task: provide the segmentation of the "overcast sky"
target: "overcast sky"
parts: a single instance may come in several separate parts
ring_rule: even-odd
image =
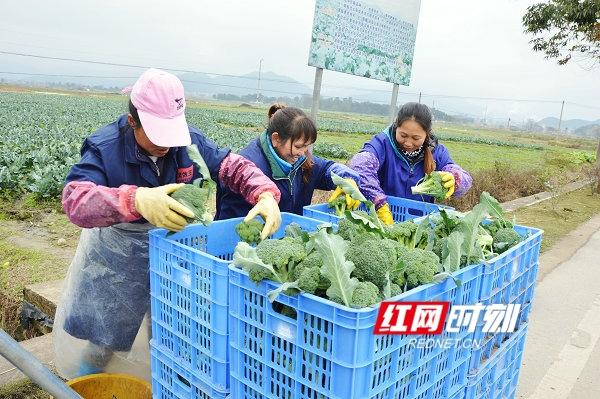
[[[0,50],[50,56],[231,74],[244,74],[258,70],[259,61],[263,58],[263,71],[271,71],[312,85],[314,70],[307,63],[315,0],[279,1],[270,0],[208,1],[91,0],[17,1],[2,0],[0,19]],[[401,100],[415,100],[417,95],[405,93],[426,93],[423,102],[451,110],[467,105],[489,115],[539,118],[559,115],[561,100],[569,102],[565,109],[565,119],[579,118],[600,119],[600,66],[590,70],[581,60],[562,67],[532,51],[520,19],[531,0],[422,0],[415,50],[411,85],[400,87]],[[142,70],[133,68],[119,68],[60,61],[50,61],[0,54],[0,71],[63,73],[89,73],[119,76],[138,76]],[[381,102],[389,101],[392,84],[326,71],[323,77],[324,92],[330,86],[346,86],[381,91]],[[485,97],[543,101],[509,101],[445,98],[439,96]]]

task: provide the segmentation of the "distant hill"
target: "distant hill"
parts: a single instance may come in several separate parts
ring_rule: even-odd
[[[596,125],[600,125],[600,119],[593,121],[578,119],[572,119],[568,120],[563,120],[561,124],[561,129],[567,129],[570,131],[575,131],[580,128],[585,126]],[[544,127],[549,127],[554,129],[558,129],[559,119],[555,117],[547,117],[537,122],[538,124]]]
[[[599,137],[600,139],[600,122],[599,124],[595,124],[583,126],[574,130],[574,134],[579,135],[577,136],[594,137]]]
[[[258,72],[253,72],[239,77],[229,76],[212,76],[201,73],[186,73],[178,75],[183,83],[187,94],[192,96],[205,97],[220,93],[226,93],[240,96],[252,94],[256,94],[258,90]],[[293,96],[309,95],[313,92],[310,87],[289,77],[271,72],[261,73],[260,91],[263,96]]]

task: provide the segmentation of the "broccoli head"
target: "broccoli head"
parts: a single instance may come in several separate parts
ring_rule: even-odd
[[[339,220],[337,234],[341,236],[344,240],[351,241],[356,236],[367,232],[363,224],[356,223],[346,218],[342,218]],[[359,211],[353,212],[362,216],[368,216],[364,211]]]
[[[335,199],[328,202],[329,207],[334,209],[337,216],[344,216],[344,213],[346,209],[347,204],[346,201],[346,197],[345,195],[341,195],[336,198]]]
[[[520,237],[516,231],[512,228],[500,228],[493,237],[493,249],[498,253],[502,253],[509,249],[520,241]]]
[[[391,283],[390,288],[390,293],[391,297],[394,297],[399,295],[402,293],[402,289],[401,286],[395,283]]]
[[[321,274],[320,269],[316,267],[310,267],[308,268],[302,268],[300,273],[294,273],[298,276],[297,280],[298,288],[303,291],[313,294],[319,289]]]
[[[434,275],[440,272],[440,261],[438,256],[431,251],[416,248],[406,251],[399,260],[404,269],[398,274],[393,276],[393,282],[402,287],[406,284],[408,288],[414,288],[420,285],[427,284],[433,282]]]
[[[366,233],[353,238],[346,254],[346,259],[354,263],[355,268],[352,274],[360,281],[369,281],[379,287],[384,287],[388,280],[388,274],[392,265],[394,265],[397,257],[395,246],[391,245],[387,242],[372,234]]]
[[[247,222],[242,222],[236,225],[235,228],[236,231],[241,240],[250,244],[256,244],[260,241],[260,237],[264,224],[259,221],[255,219],[253,219]]]
[[[409,220],[404,222],[396,223],[385,227],[386,232],[386,236],[390,239],[403,243],[408,247],[411,240],[417,229],[417,225],[412,221]]]
[[[425,175],[421,182],[415,186],[411,187],[412,194],[417,194],[428,195],[433,197],[437,199],[445,199],[448,191],[448,189],[443,186],[442,178],[440,173],[435,171]]]
[[[194,218],[186,218],[189,223],[201,223],[205,225],[212,223],[213,219],[212,215],[208,210],[206,205],[210,192],[207,188],[204,188],[194,184],[186,184],[169,195],[172,196],[171,197],[186,207],[194,213]]]
[[[279,240],[275,239],[267,239],[260,242],[256,247],[256,252],[258,256],[264,263],[272,265],[280,276],[282,281],[290,281],[291,273],[295,265],[303,260],[307,256],[305,247],[302,241],[291,237],[285,237]]]
[[[321,254],[316,251],[313,251],[306,256],[301,262],[297,264],[294,270],[294,280],[300,280],[302,274],[304,270],[309,269],[316,269],[320,271],[320,269],[323,265],[323,259]],[[319,272],[318,285],[317,289],[322,290],[326,290],[329,288],[330,284],[326,277],[322,276]]]
[[[363,282],[359,282],[353,292],[352,296],[351,307],[358,308],[363,308],[371,306],[381,302],[380,290],[376,285],[368,281]]]

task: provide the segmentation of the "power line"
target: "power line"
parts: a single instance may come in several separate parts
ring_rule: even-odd
[[[555,104],[561,103],[562,101],[533,99],[519,99],[487,97],[449,95],[433,94],[410,92],[398,93],[404,95],[415,95],[419,94],[423,97],[455,99],[468,99],[490,101],[519,102],[529,102]],[[0,54],[12,55],[26,57],[63,61],[86,63],[100,65],[124,67],[145,69],[153,67],[152,66],[87,60],[72,58],[44,56],[31,54],[12,52],[0,50]],[[198,73],[216,76],[235,78],[239,79],[256,80],[255,77],[226,74],[213,72],[161,67],[160,69],[176,72],[189,73]],[[335,85],[323,85],[327,87],[347,89],[362,91],[389,93],[389,91],[381,89],[369,89]],[[262,78],[260,80],[290,84],[312,85],[312,83],[276,79]],[[215,86],[234,87],[248,89],[255,89],[247,87],[203,82],[194,82],[207,84]],[[85,77],[108,78],[122,78],[120,77],[86,76],[55,75],[66,77]],[[264,90],[267,91],[287,94],[304,95],[304,93],[270,90]],[[19,74],[35,76],[44,76],[44,74],[33,74],[9,72],[1,72],[7,74]],[[566,103],[594,109],[600,109],[599,107],[583,105],[571,102]],[[357,100],[374,102],[375,103],[384,103],[375,101],[356,98]],[[337,96],[322,96],[325,97],[334,98]],[[134,79],[137,77],[130,77]]]
[[[136,79],[140,76],[129,76],[125,77],[125,76],[120,77],[116,76],[111,76],[89,75],[75,75],[55,74],[33,73],[16,72],[8,71],[0,71],[0,74],[20,75],[31,76],[57,77],[83,78],[96,78],[119,79]]]
[[[423,97],[447,98],[471,99],[481,100],[496,101],[519,102],[527,102],[550,103],[556,103],[560,105],[561,101],[549,100],[527,99],[514,99],[506,98],[484,97],[479,97],[473,96],[475,97],[452,95],[446,95],[426,94],[422,94]]]
[[[0,54],[3,54],[19,56],[54,60],[63,61],[86,63],[109,66],[114,66],[145,69],[152,68],[155,66],[129,64],[115,63],[109,62],[86,60],[70,58],[60,57],[43,56],[39,55],[22,53],[4,51],[0,50]],[[252,80],[256,80],[256,77],[243,76],[204,71],[200,71],[184,69],[180,69],[164,67],[159,67],[159,69],[176,72],[189,73],[202,73],[210,75],[236,78]],[[286,83],[291,84],[305,84],[300,82],[294,82],[274,79],[262,78],[262,80]]]

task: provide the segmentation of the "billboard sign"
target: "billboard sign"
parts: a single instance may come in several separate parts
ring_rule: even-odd
[[[420,5],[420,0],[316,0],[315,12],[308,65],[321,68],[409,86]]]

